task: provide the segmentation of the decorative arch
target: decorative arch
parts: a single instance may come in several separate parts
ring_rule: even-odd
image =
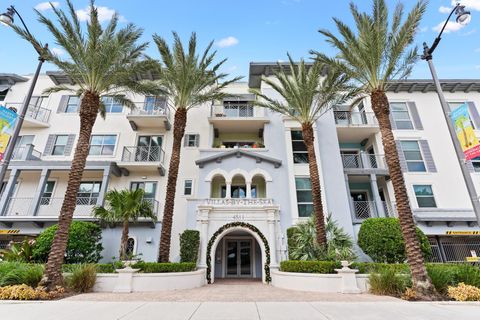
[[[229,172],[229,178],[231,182],[236,175],[242,175],[246,183],[251,183],[251,179],[252,179],[249,173],[246,171],[242,169],[237,168]]]
[[[219,176],[223,176],[226,181],[231,181],[230,175],[224,170],[220,169],[221,168],[217,168],[209,172],[209,173],[205,179],[206,182],[212,182],[212,179],[216,176],[221,175]]]
[[[263,176],[266,182],[271,182],[272,180],[272,178],[268,172],[262,169],[258,168],[254,169],[255,170],[250,171],[250,178],[252,179],[257,175]]]
[[[214,258],[212,258],[212,248],[213,250],[213,254],[215,254],[216,249],[221,238],[225,235],[233,231],[238,230],[245,231],[249,233],[256,239],[260,246],[262,250],[262,258],[264,262],[264,266],[263,267],[264,273],[263,277],[265,282],[270,283],[271,281],[270,266],[270,247],[266,238],[258,228],[248,223],[244,222],[232,222],[224,225],[217,230],[212,236],[209,241],[207,246],[206,259],[207,269],[206,276],[208,284],[212,284],[212,271],[213,273],[211,262]]]

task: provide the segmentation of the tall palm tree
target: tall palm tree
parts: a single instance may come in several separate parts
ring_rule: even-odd
[[[221,91],[227,86],[241,78],[237,77],[226,81],[227,74],[217,72],[227,59],[214,64],[216,51],[211,53],[212,41],[199,57],[197,50],[197,41],[195,32],[191,35],[186,52],[177,33],[173,32],[174,42],[172,50],[165,40],[156,33],[153,37],[161,57],[161,62],[158,67],[160,78],[157,83],[168,98],[170,106],[174,111],[173,142],[169,167],[165,199],[158,261],[163,262],[169,262],[171,236],[178,170],[180,161],[181,141],[184,135],[187,121],[187,114],[189,110],[206,102],[218,100],[231,96]]]
[[[355,31],[335,17],[334,19],[340,38],[325,29],[319,31],[338,52],[335,57],[329,57],[321,53],[312,51],[318,60],[340,71],[353,80],[363,94],[371,98],[372,108],[379,124],[382,137],[382,142],[398,208],[399,218],[406,247],[407,259],[410,266],[414,284],[417,294],[426,298],[435,293],[425,268],[424,260],[417,235],[403,176],[400,166],[398,153],[391,127],[389,101],[385,93],[391,80],[404,79],[409,76],[418,56],[416,47],[412,47],[415,35],[426,8],[426,2],[422,0],[417,2],[406,18],[403,17],[403,6],[400,2],[396,7],[390,21],[387,7],[384,0],[373,0],[373,14],[361,13],[352,1],[350,5],[350,10],[355,22]]]
[[[141,189],[133,190],[126,189],[121,191],[115,190],[108,191],[105,197],[108,206],[96,206],[93,210],[94,216],[106,223],[122,223],[123,227],[120,245],[119,255],[120,259],[127,259],[127,247],[129,232],[129,223],[138,221],[139,218],[148,218],[156,222],[156,214],[155,214],[152,202],[144,198],[144,190]]]
[[[270,97],[255,89],[250,90],[262,99],[255,101],[256,105],[269,109],[292,118],[301,125],[303,137],[308,153],[309,170],[312,192],[316,231],[316,238],[319,245],[326,249],[327,241],[321,191],[317,161],[315,152],[314,135],[314,125],[318,118],[327,110],[333,106],[345,102],[355,94],[348,85],[348,80],[344,75],[329,73],[326,78],[322,77],[323,66],[318,61],[309,66],[302,59],[297,65],[289,55],[288,69],[278,63],[279,71],[275,72],[274,77],[262,77],[262,81],[273,88],[285,101],[280,101]]]
[[[68,232],[76,205],[77,195],[88,155],[92,129],[99,113],[105,117],[105,107],[100,99],[101,95],[107,93],[117,101],[131,108],[135,106],[133,102],[123,95],[127,92],[133,92],[141,94],[152,94],[157,86],[137,81],[131,76],[144,70],[150,64],[146,61],[139,61],[147,44],[136,44],[142,34],[142,30],[130,24],[121,29],[117,29],[118,17],[116,13],[105,27],[101,26],[98,17],[98,13],[93,0],[90,1],[90,9],[86,32],[82,28],[71,1],[67,0],[69,17],[66,13],[52,5],[59,26],[36,9],[39,22],[47,27],[58,45],[67,53],[65,59],[47,50],[43,50],[43,58],[50,62],[72,79],[77,88],[61,85],[47,89],[46,93],[62,91],[73,91],[82,99],[79,107],[80,127],[79,136],[69,175],[67,188],[59,216],[59,226],[54,238],[45,270],[44,284],[50,289],[63,282],[61,270],[68,238]],[[14,27],[18,33],[37,48],[43,48],[42,44],[22,29]]]

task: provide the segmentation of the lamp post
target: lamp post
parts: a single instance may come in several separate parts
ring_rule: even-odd
[[[45,60],[42,56],[42,52],[37,48],[35,48],[38,54],[38,63],[36,71],[31,81],[31,84],[25,100],[24,101],[22,108],[18,116],[17,122],[14,129],[14,132],[7,146],[4,156],[3,160],[0,166],[0,182],[3,182],[8,168],[15,145],[17,139],[20,133],[21,128],[29,105],[33,94],[33,92],[39,76],[41,68]],[[4,14],[0,14],[0,23],[6,26],[11,26],[14,22],[14,18],[16,14],[18,16],[26,32],[31,36],[31,34],[23,19],[19,13],[14,6],[10,6]],[[45,45],[44,49],[48,49],[48,45]]]
[[[456,18],[456,22],[460,24],[465,25],[469,23],[471,19],[470,12],[465,10],[465,6],[461,5],[458,3],[452,10],[447,19],[439,34],[435,39],[431,47],[429,47],[424,41],[423,46],[424,51],[421,59],[427,61],[438,95],[442,109],[453,144],[462,173],[477,220],[478,225],[480,226],[480,202],[470,173],[467,167],[465,155],[459,142],[456,133],[453,123],[450,118],[450,109],[448,104],[445,99],[441,85],[439,80],[432,60],[433,58],[432,54],[437,47],[441,39],[444,30],[451,17],[455,12]]]

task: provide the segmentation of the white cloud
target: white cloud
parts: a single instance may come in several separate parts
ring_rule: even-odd
[[[217,46],[222,48],[224,47],[228,47],[236,45],[239,43],[239,40],[236,38],[232,36],[230,36],[225,38],[224,38],[217,41],[216,44]]]
[[[464,26],[456,22],[449,21],[446,26],[444,32],[446,33],[455,32],[461,30]],[[435,31],[439,33],[444,24],[444,22],[441,22],[436,26],[431,29]]]
[[[478,48],[474,50],[475,52],[480,53],[480,48]]]
[[[473,10],[480,11],[480,0],[461,0],[461,2],[460,3],[465,6],[466,6],[467,9]],[[454,6],[457,4],[458,0],[451,0],[452,6]]]
[[[60,3],[55,1],[56,2],[42,2],[36,5],[34,8],[39,11],[43,11],[50,10],[52,8],[52,4],[55,7],[59,7],[60,5]]]
[[[98,16],[98,18],[100,22],[104,22],[110,20],[115,13],[115,10],[107,7],[101,6],[97,6]],[[85,21],[89,20],[90,10],[89,6],[84,9],[80,9],[76,11],[77,16],[80,21]],[[126,20],[123,16],[119,16],[119,21],[121,22],[125,22]]]
[[[444,6],[440,6],[439,8],[439,12],[442,13],[447,14],[445,13],[450,13],[453,8]]]
[[[421,27],[419,30],[419,32],[423,33],[428,31],[428,27]]]
[[[53,54],[57,56],[61,56],[65,54],[65,51],[63,49],[56,47],[49,50],[53,53]]]

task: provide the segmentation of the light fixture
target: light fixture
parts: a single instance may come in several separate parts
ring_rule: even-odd
[[[0,23],[1,23],[6,26],[9,26],[13,24],[14,22],[15,9],[12,5],[11,7],[7,8],[7,12],[0,14]]]
[[[470,11],[466,11],[465,8],[466,7],[462,5],[458,5],[455,11],[456,16],[456,22],[462,25],[467,25],[471,20],[471,15]]]

